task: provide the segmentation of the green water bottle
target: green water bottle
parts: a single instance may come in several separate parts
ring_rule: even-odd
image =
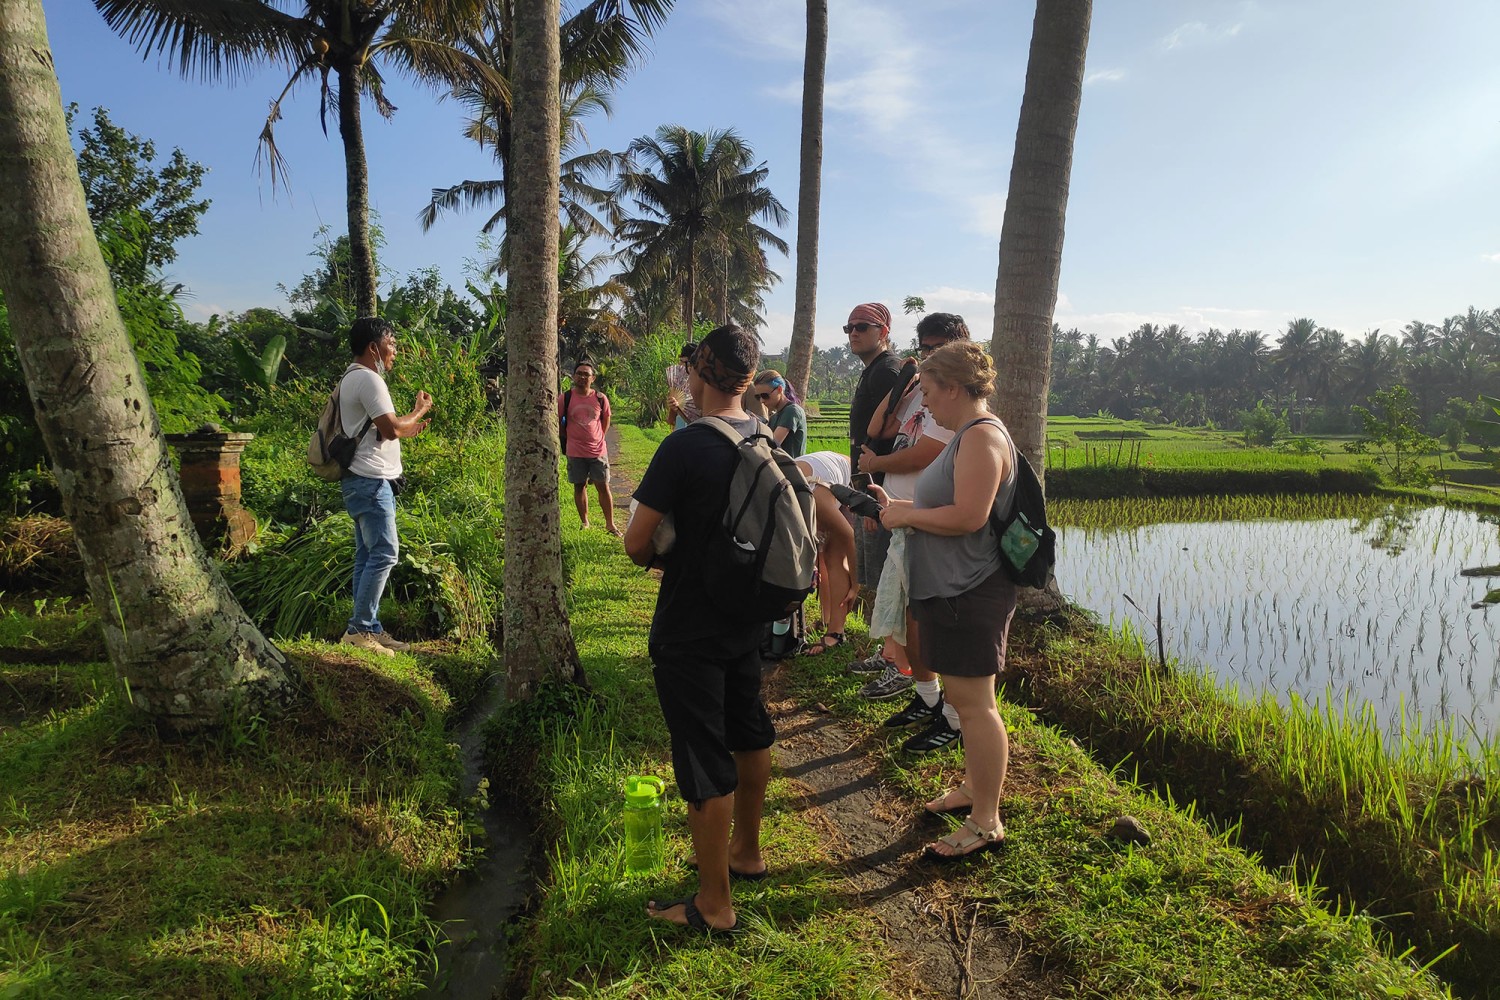
[[[626,778],[624,813],[626,872],[633,873],[655,871],[663,865],[663,840],[662,799],[664,784],[660,778],[649,776],[630,776]]]

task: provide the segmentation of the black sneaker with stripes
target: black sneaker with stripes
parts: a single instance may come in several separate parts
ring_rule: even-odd
[[[943,697],[940,692],[936,704],[928,706],[919,693],[914,693],[911,700],[906,707],[892,716],[883,723],[884,727],[894,728],[903,727],[919,723],[929,723],[943,710]]]

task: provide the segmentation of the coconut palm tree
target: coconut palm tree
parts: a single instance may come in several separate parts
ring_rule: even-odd
[[[607,217],[615,202],[609,189],[599,183],[610,179],[617,158],[607,150],[588,150],[584,119],[594,113],[610,114],[610,96],[589,85],[580,84],[565,88],[560,100],[560,155],[567,157],[560,162],[560,218],[563,226],[585,237],[607,237],[612,229]],[[495,259],[486,266],[489,273],[502,273],[506,266],[506,183],[503,177],[486,180],[466,180],[446,188],[433,188],[430,202],[417,216],[424,231],[431,228],[442,213],[493,205],[497,206],[480,229],[486,234],[500,230],[502,236]],[[482,145],[494,143],[493,115],[486,119],[471,116],[466,133]]]
[[[1050,337],[1060,278],[1067,201],[1092,7],[1091,0],[1037,0],[1001,238],[991,350],[1000,374],[992,404],[1040,476],[1044,475],[1047,400],[1050,380]]]
[[[991,350],[1000,373],[991,403],[1040,477],[1045,477],[1046,422],[1050,380],[1052,320],[1059,289],[1067,203],[1093,0],[1037,0],[1001,238]],[[1054,614],[1064,603],[1054,579],[1043,594],[1029,600],[1033,611]]]
[[[828,0],[807,0],[806,30],[797,221],[797,264],[793,324],[788,353],[787,375],[799,396],[805,398],[812,361],[815,332],[823,129],[823,113],[828,23]]]
[[[509,697],[528,700],[549,677],[582,684],[585,679],[570,628],[561,554],[558,493],[557,366],[560,137],[559,0],[536,0],[517,5],[515,24],[516,59],[512,75],[516,97],[512,154],[515,174],[508,203],[511,229],[506,407],[507,437],[505,484],[506,521],[504,571],[504,649]]]
[[[616,231],[626,265],[625,281],[634,287],[653,282],[665,282],[680,293],[686,335],[691,338],[698,300],[698,284],[704,248],[728,247],[733,252],[763,259],[767,248],[786,253],[786,242],[756,221],[761,219],[781,227],[789,220],[788,212],[764,185],[769,170],[764,163],[755,164],[753,150],[732,130],[695,132],[678,125],[662,125],[653,136],[637,138],[630,146],[615,189],[620,196],[631,196],[641,216],[622,220]]]
[[[16,349],[84,566],[89,589],[114,667],[129,686],[132,704],[164,729],[190,732],[222,721],[233,707],[269,717],[291,700],[294,676],[287,660],[250,621],[205,554],[191,523],[92,227],[64,114],[39,0],[0,0],[0,185],[9,195],[0,201],[0,288],[9,311]]]
[[[348,226],[359,316],[375,315],[377,308],[377,269],[369,231],[368,174],[362,127],[362,97],[371,101],[379,114],[388,118],[397,110],[385,96],[382,62],[444,93],[461,87],[509,99],[509,83],[486,63],[450,43],[477,28],[488,0],[200,0],[93,0],[108,24],[146,56],[170,56],[183,75],[233,82],[255,64],[266,63],[289,70],[291,77],[273,102],[259,139],[273,187],[286,168],[275,141],[274,127],[281,117],[281,103],[296,85],[317,76],[321,84],[320,116],[326,133],[329,108],[333,107],[345,155]],[[283,6],[301,9],[300,15],[285,12]],[[337,79],[337,94],[330,85],[330,74]]]
[[[607,150],[588,151],[583,119],[595,113],[610,114],[610,92],[643,55],[645,43],[664,22],[675,0],[592,0],[559,21],[562,150],[561,201],[564,223],[586,236],[608,236],[609,228],[597,213],[610,211],[615,203],[609,190],[601,185],[613,171],[617,158]],[[500,94],[490,88],[461,86],[456,95],[471,109],[464,135],[493,152],[501,176],[492,180],[462,182],[446,188],[433,189],[431,201],[418,217],[426,230],[442,212],[498,204],[482,231],[491,232],[504,222],[510,180],[514,108],[507,88]],[[515,0],[492,0],[479,30],[462,36],[456,44],[509,80],[514,62]],[[502,238],[500,258],[505,258],[505,243]]]

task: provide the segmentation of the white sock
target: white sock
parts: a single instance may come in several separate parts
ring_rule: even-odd
[[[942,713],[950,728],[955,731],[961,731],[961,727],[957,711],[952,704],[945,702]]]
[[[914,685],[916,693],[922,697],[924,703],[929,707],[935,706],[941,695],[940,681],[934,679],[930,681],[916,681]]]

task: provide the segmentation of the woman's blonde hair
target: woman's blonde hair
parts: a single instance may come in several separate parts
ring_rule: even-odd
[[[923,376],[946,385],[958,386],[974,399],[986,398],[993,392],[996,379],[996,369],[990,357],[979,344],[968,340],[956,340],[942,346],[920,363],[919,371]]]

